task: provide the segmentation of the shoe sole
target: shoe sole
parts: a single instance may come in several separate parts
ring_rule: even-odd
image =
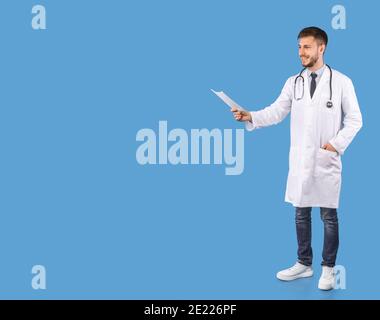
[[[318,286],[319,289],[325,291],[329,291],[333,289],[333,286],[329,285],[324,285],[319,283]]]
[[[300,278],[304,278],[313,276],[313,271],[311,270],[309,271],[308,271],[298,274],[294,276],[282,276],[277,274],[276,276],[279,280],[284,281],[292,281]]]

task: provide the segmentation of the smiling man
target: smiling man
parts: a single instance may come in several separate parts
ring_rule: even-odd
[[[346,149],[362,126],[362,118],[352,81],[348,77],[337,71],[332,69],[324,63],[324,55],[328,41],[326,32],[316,27],[309,27],[302,30],[298,35],[299,47],[299,57],[304,68],[300,73],[289,78],[286,82],[278,99],[271,105],[259,111],[248,112],[232,109],[234,117],[237,121],[245,121],[248,131],[280,123],[290,112],[291,116],[291,143],[289,157],[289,169],[285,199],[295,207],[295,218],[298,246],[298,259],[294,266],[277,273],[277,278],[284,281],[313,276],[312,262],[313,256],[311,242],[311,213],[312,207],[319,207],[321,218],[324,224],[324,240],[322,256],[322,272],[318,286],[321,290],[329,290],[334,288],[335,282],[334,268],[338,251],[339,239],[337,209],[339,205],[342,166],[341,157]]]

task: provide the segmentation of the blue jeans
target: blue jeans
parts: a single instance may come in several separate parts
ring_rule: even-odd
[[[335,266],[336,259],[339,243],[339,233],[337,211],[336,209],[326,208],[320,208],[320,212],[321,218],[324,224],[324,240],[322,258],[323,258],[322,265],[331,267]],[[312,264],[313,255],[311,243],[311,212],[312,208],[309,207],[301,208],[296,207],[296,211],[295,218],[297,235],[298,249],[298,262],[307,266],[311,266]]]

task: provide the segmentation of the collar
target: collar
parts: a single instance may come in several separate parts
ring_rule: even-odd
[[[315,71],[313,71],[313,72],[317,74],[317,79],[321,79],[321,77],[326,67],[326,64],[324,64],[321,68]],[[310,77],[312,72],[312,71],[311,72],[308,68],[307,70],[307,74],[309,78]]]

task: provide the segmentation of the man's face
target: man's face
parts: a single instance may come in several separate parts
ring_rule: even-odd
[[[323,55],[324,49],[325,48],[324,44],[319,44],[317,40],[313,37],[311,36],[307,36],[309,37],[303,37],[299,39],[299,55],[301,59],[301,62],[304,67],[310,68],[314,66]]]

